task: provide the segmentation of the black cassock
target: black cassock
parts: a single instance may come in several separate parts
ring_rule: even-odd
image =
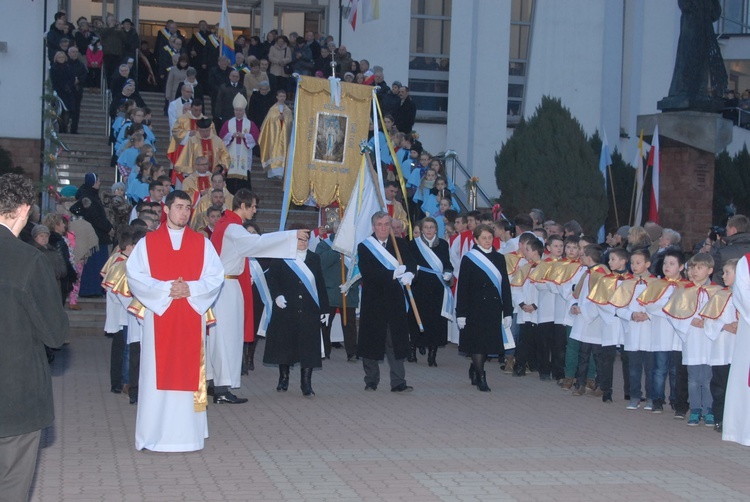
[[[266,278],[273,301],[273,308],[271,320],[267,332],[263,363],[275,365],[279,364],[292,365],[299,363],[304,368],[322,368],[321,355],[321,330],[320,315],[328,312],[329,306],[319,258],[315,253],[308,251],[304,261],[315,277],[315,286],[320,304],[317,304],[302,281],[284,260],[278,259],[272,260]],[[287,305],[283,310],[276,305],[275,300],[280,294],[285,297]]]
[[[447,327],[448,319],[441,315],[443,297],[444,293],[442,274],[436,275],[419,269],[412,285],[412,290],[420,317],[425,331],[420,333],[414,314],[411,310],[409,317],[410,325],[411,340],[417,347],[445,346],[447,342]],[[449,248],[448,244],[445,240],[437,238],[437,245],[431,249],[437,256],[442,263],[444,272],[452,272],[453,268],[450,261]],[[409,248],[418,266],[424,268],[431,268],[428,262],[420,250],[416,240],[409,242]],[[428,245],[423,239],[423,244]]]
[[[510,288],[504,256],[494,250],[485,255],[501,273],[502,281],[502,299],[494,284],[485,272],[481,269],[466,255],[461,259],[457,290],[456,318],[466,317],[466,326],[460,332],[459,351],[468,354],[504,354],[504,349],[501,329],[503,318],[512,315],[513,311]],[[475,244],[474,249],[480,249]],[[510,332],[506,336],[513,336]]]

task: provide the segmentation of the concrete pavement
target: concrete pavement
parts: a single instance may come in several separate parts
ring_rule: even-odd
[[[170,454],[134,451],[135,408],[125,396],[110,393],[108,372],[110,340],[102,336],[73,336],[53,364],[56,421],[43,435],[32,501],[199,501],[471,501],[690,500],[733,501],[750,499],[750,449],[725,442],[709,426],[691,427],[674,419],[668,409],[661,416],[642,410],[626,411],[622,393],[616,391],[612,405],[590,397],[573,397],[553,383],[539,381],[533,373],[521,379],[502,374],[496,361],[487,365],[490,393],[480,393],[468,383],[468,359],[458,356],[455,344],[438,351],[438,368],[428,368],[423,355],[417,364],[407,364],[407,379],[415,392],[401,395],[389,392],[387,365],[381,366],[381,383],[377,392],[364,392],[362,364],[347,363],[343,350],[333,350],[332,359],[313,375],[314,399],[303,398],[299,389],[299,370],[293,367],[288,393],[276,393],[277,369],[262,366],[262,343],[256,355],[256,368],[235,393],[251,400],[245,405],[209,405],[209,437],[202,452]],[[615,368],[615,389],[622,389],[619,360]]]

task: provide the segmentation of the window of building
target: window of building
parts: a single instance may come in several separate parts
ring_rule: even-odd
[[[452,0],[412,0],[411,7],[409,82],[410,95],[417,108],[417,120],[426,121],[445,122],[447,118],[448,90],[450,61],[451,12]]]
[[[533,15],[534,0],[512,0],[511,9],[511,19],[509,45],[509,75],[507,117],[507,123],[509,127],[513,127],[520,122],[523,112],[523,101],[525,94],[525,89],[529,47]]]
[[[726,34],[745,34],[750,33],[750,15],[749,0],[721,0],[722,8],[722,12],[718,29],[719,33]]]

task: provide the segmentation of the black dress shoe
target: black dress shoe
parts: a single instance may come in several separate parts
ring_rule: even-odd
[[[409,386],[405,383],[403,383],[399,385],[391,388],[391,392],[404,393],[413,391],[413,387]]]
[[[366,384],[365,391],[376,391],[377,389],[377,385],[375,384]]]
[[[111,392],[117,394],[123,393],[122,392],[122,386],[120,385],[116,385],[111,387]]]
[[[246,402],[249,400],[246,398],[239,398],[230,392],[225,393],[216,395],[213,398],[213,402],[219,404],[241,404]]]

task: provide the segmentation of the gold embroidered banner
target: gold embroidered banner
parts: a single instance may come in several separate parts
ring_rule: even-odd
[[[296,119],[295,144],[292,162],[291,199],[294,204],[303,204],[311,194],[320,207],[327,206],[336,201],[345,206],[351,194],[361,164],[360,141],[367,140],[372,101],[372,86],[340,82],[341,99],[338,107],[331,96],[331,82],[327,79],[302,76],[298,84],[295,115]]]

